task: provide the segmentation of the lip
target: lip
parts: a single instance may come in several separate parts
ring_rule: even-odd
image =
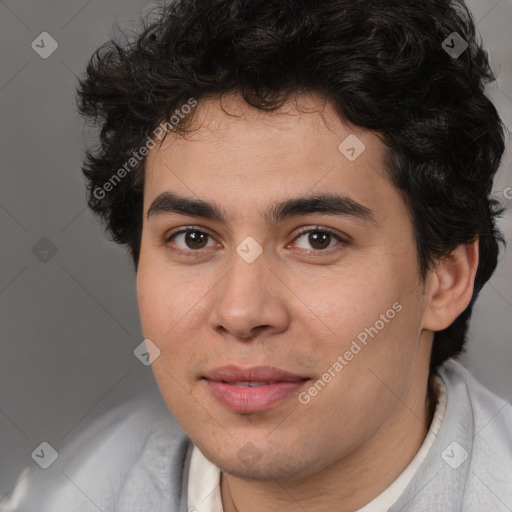
[[[269,366],[261,366],[244,369],[232,365],[218,368],[209,372],[203,379],[209,391],[222,405],[235,412],[261,412],[269,409],[286,398],[298,392],[310,379],[293,373]],[[235,385],[235,383],[265,382],[266,384],[252,387],[245,385]]]
[[[241,382],[251,381],[256,382],[268,381],[273,382],[287,382],[307,379],[307,376],[303,376],[274,367],[270,366],[257,366],[244,369],[233,365],[229,365],[216,368],[206,373],[204,377],[210,381]]]

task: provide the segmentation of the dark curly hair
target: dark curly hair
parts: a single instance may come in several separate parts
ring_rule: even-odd
[[[146,15],[138,34],[109,40],[94,53],[78,88],[79,111],[101,125],[99,146],[88,150],[82,171],[87,179],[89,207],[104,220],[108,231],[116,242],[127,245],[137,269],[141,239],[144,174],[144,158],[132,161],[133,171],[124,165],[162,122],[172,117],[188,101],[238,91],[250,106],[271,112],[283,105],[294,93],[317,92],[333,103],[341,117],[357,126],[379,133],[387,149],[386,165],[391,181],[401,192],[411,213],[417,249],[419,273],[423,281],[434,264],[458,246],[479,239],[480,258],[472,300],[464,312],[446,329],[435,333],[431,362],[431,369],[464,350],[471,310],[479,292],[496,268],[502,236],[495,223],[502,210],[498,202],[490,197],[493,180],[505,147],[505,128],[492,102],[484,94],[485,84],[495,79],[475,29],[474,19],[462,0],[176,0]],[[469,45],[460,56],[450,56],[443,45],[454,46],[454,31]],[[193,116],[181,116],[173,131],[184,133]],[[113,184],[113,174],[124,166],[126,172]]]

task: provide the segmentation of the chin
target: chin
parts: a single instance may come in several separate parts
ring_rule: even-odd
[[[258,450],[252,443],[247,442],[237,451],[228,453],[224,451],[221,453],[209,451],[201,445],[196,443],[198,447],[208,459],[225,473],[244,480],[275,481],[297,480],[308,476],[321,469],[325,464],[320,459],[316,465],[313,459],[309,459],[306,454],[299,454],[292,445],[287,453],[282,451],[278,451],[273,447],[269,446],[265,449]],[[255,458],[252,462],[249,458],[250,454]]]

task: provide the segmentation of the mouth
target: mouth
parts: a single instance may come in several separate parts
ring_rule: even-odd
[[[296,393],[312,379],[273,367],[263,366],[244,369],[234,366],[225,366],[209,372],[202,378],[208,390],[217,401],[225,407],[234,412],[261,412],[267,410]]]
[[[240,382],[233,382],[221,381],[222,383],[229,384],[233,386],[243,386],[256,387],[270,385],[274,384],[280,382],[278,381],[274,381],[276,382],[271,381],[257,382],[252,381]]]

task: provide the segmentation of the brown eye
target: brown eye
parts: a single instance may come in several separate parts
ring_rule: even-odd
[[[316,249],[324,249],[328,247],[331,240],[332,235],[330,233],[322,232],[310,232],[308,236],[308,240],[312,247]]]
[[[171,243],[177,247],[180,251],[197,251],[206,247],[208,247],[208,240],[211,239],[213,240],[211,236],[204,232],[196,229],[184,229],[173,234],[167,239],[167,243]]]
[[[295,244],[300,248],[310,251],[323,252],[327,252],[326,249],[329,249],[336,245],[344,246],[347,243],[341,237],[327,229],[310,229],[305,231],[304,231],[297,236]],[[338,244],[335,243],[337,240]]]
[[[199,249],[205,246],[208,239],[208,235],[202,232],[196,231],[188,231],[185,235],[185,242],[188,247],[192,249]]]

